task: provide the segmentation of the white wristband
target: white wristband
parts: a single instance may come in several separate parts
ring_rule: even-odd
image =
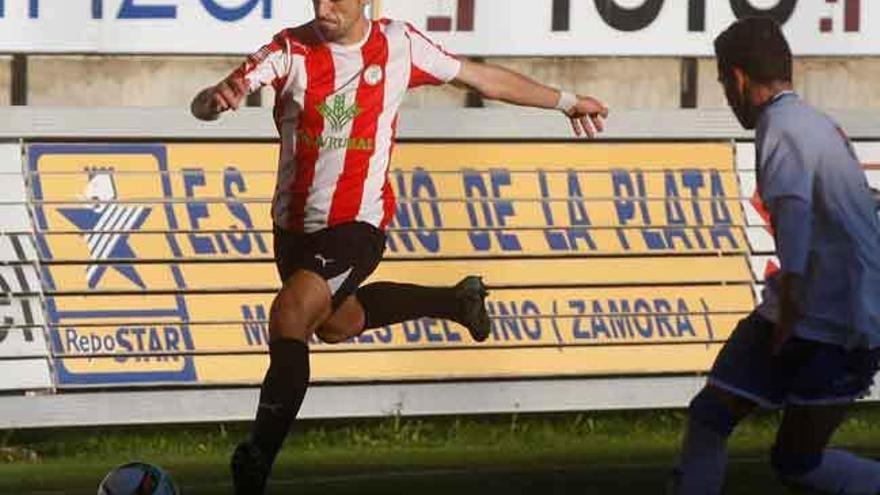
[[[555,108],[565,113],[569,113],[578,103],[578,98],[575,94],[565,91],[561,91],[559,100]]]

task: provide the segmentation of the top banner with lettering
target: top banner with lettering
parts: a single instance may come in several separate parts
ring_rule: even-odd
[[[713,38],[736,17],[767,14],[783,23],[796,55],[880,55],[880,3],[869,0],[556,0],[519,1],[513,9],[510,0],[382,0],[381,15],[410,21],[454,52],[464,55],[503,56],[576,56],[580,55],[679,56],[711,56]],[[0,3],[0,52],[105,53],[194,53],[243,54],[253,52],[284,27],[301,24],[314,17],[310,0],[14,0]]]

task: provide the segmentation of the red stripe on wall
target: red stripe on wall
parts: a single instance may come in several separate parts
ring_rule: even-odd
[[[861,0],[846,0],[845,7],[845,32],[860,32],[861,4]]]
[[[458,0],[457,19],[457,26],[456,24],[457,31],[474,31],[475,4],[475,0]]]

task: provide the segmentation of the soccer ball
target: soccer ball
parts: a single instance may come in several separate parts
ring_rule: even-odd
[[[115,468],[103,479],[98,488],[97,495],[179,495],[179,492],[169,474],[157,466],[138,462],[133,462]]]

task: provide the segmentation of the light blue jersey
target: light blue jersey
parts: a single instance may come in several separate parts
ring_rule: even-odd
[[[835,122],[804,102],[794,93],[788,92],[779,96],[766,107],[759,118],[756,134],[758,186],[762,199],[769,209],[779,200],[795,198],[809,205],[807,217],[803,219],[811,228],[806,268],[804,274],[805,288],[803,301],[804,317],[795,327],[795,335],[806,339],[853,348],[880,348],[880,220],[877,215],[875,202],[860,164],[848,140]],[[778,314],[778,279],[771,279],[765,288],[764,301],[758,310],[765,318],[776,321]]]

